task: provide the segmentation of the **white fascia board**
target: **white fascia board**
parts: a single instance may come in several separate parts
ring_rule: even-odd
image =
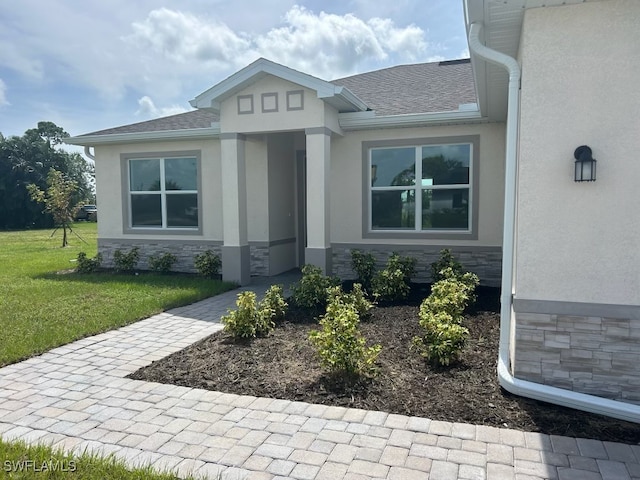
[[[207,138],[217,138],[220,134],[220,130],[219,123],[208,128],[202,128],[160,131],[140,132],[99,135],[89,135],[65,138],[64,143],[73,145],[90,146],[118,143],[132,143],[159,140],[181,140]]]
[[[344,113],[338,115],[340,126],[345,130],[352,130],[402,127],[421,126],[431,124],[439,124],[479,122],[487,121],[478,110],[473,111],[467,111],[441,112],[414,114],[377,116],[371,111],[366,112]]]
[[[357,110],[362,111],[367,111],[369,107],[352,92],[348,88],[340,86],[334,86],[334,95],[344,100],[349,104],[354,106]],[[318,91],[319,98],[322,98],[319,93]]]

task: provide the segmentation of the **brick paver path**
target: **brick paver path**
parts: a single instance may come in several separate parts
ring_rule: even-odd
[[[126,375],[221,329],[218,319],[235,300],[236,290],[192,305],[163,313],[120,329],[83,339],[14,365],[0,369],[0,437],[47,443],[62,448],[112,453],[133,466],[151,464],[160,469],[172,469],[182,476],[191,473],[215,479],[274,480],[278,479],[339,480],[386,479],[390,480],[437,479],[619,479],[640,478],[640,446],[597,441],[438,421],[379,412],[229,394],[127,379]]]

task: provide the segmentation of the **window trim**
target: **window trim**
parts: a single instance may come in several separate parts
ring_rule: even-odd
[[[451,240],[478,240],[479,196],[479,169],[480,160],[479,153],[480,135],[475,135],[462,136],[436,137],[372,141],[362,141],[362,239],[428,239]],[[437,145],[450,145],[454,144],[471,144],[471,162],[469,190],[470,212],[468,230],[373,230],[371,226],[372,213],[371,198],[371,183],[370,150],[377,148],[406,147],[417,147]],[[447,186],[446,189],[453,189],[455,186]]]
[[[202,221],[203,217],[202,213],[202,188],[201,151],[197,150],[181,151],[146,152],[134,153],[125,153],[120,155],[121,167],[122,218],[123,220],[123,234],[174,235],[202,235]],[[131,197],[132,193],[130,190],[130,160],[153,159],[162,159],[168,158],[195,158],[197,167],[197,185],[198,227],[133,227],[131,223]],[[166,205],[162,212],[163,223],[166,223]],[[164,174],[161,170],[161,179],[164,178]],[[163,189],[156,194],[162,195]]]

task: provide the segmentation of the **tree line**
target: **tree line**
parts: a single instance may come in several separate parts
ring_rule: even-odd
[[[53,216],[38,203],[29,192],[28,186],[32,184],[43,190],[47,189],[47,180],[51,170],[58,172],[67,180],[74,182],[78,187],[71,195],[71,201],[74,205],[82,203],[93,203],[94,193],[93,188],[94,166],[85,160],[82,155],[65,151],[60,146],[69,135],[64,129],[51,122],[44,121],[38,123],[37,128],[28,129],[22,136],[12,136],[5,138],[0,132],[0,230],[53,227],[55,223]]]

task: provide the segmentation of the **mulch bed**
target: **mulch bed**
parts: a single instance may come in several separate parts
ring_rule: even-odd
[[[375,308],[370,319],[361,322],[361,331],[369,344],[380,343],[383,347],[378,359],[379,373],[374,379],[348,383],[327,375],[320,367],[316,354],[308,339],[309,331],[318,327],[314,315],[305,311],[290,309],[288,316],[268,337],[238,343],[222,332],[217,333],[133,373],[130,378],[240,394],[382,411],[446,421],[511,428],[527,431],[638,444],[640,440],[640,425],[582,412],[512,395],[500,388],[496,376],[496,368],[499,334],[499,292],[495,289],[479,287],[477,303],[466,315],[465,325],[470,329],[470,337],[458,363],[445,368],[431,366],[409,348],[413,336],[421,334],[417,316],[419,303],[428,293],[428,287],[421,286],[412,290],[412,296],[407,305],[388,305]]]

